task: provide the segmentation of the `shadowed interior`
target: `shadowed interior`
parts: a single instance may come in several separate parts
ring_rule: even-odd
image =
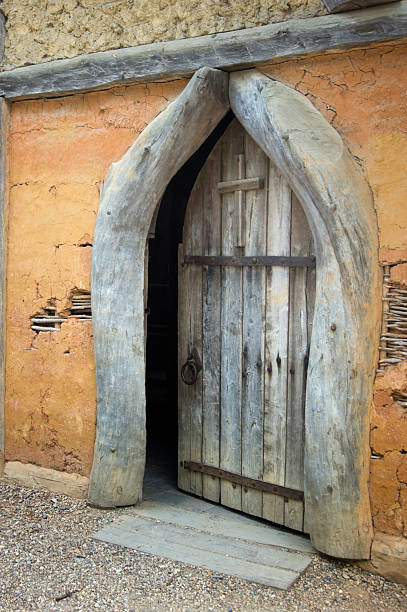
[[[177,449],[178,419],[177,414],[179,373],[177,364],[178,264],[178,249],[182,239],[183,226],[185,213],[191,191],[197,177],[209,154],[234,117],[230,111],[208,138],[171,180],[162,199],[155,226],[154,236],[149,241],[148,300],[147,306],[148,310],[146,358],[147,454],[146,473],[148,477],[152,472],[162,474],[163,483],[170,481],[175,488],[177,481]]]

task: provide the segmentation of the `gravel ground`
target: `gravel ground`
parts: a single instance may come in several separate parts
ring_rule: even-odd
[[[109,512],[88,508],[85,502],[43,491],[29,489],[0,481],[0,609],[8,612],[31,610],[168,610],[181,611],[204,610],[221,610],[226,612],[242,610],[301,611],[350,611],[354,612],[407,610],[407,588],[366,572],[349,564],[318,556],[288,593],[143,553],[90,540],[91,534],[120,515],[124,510]]]

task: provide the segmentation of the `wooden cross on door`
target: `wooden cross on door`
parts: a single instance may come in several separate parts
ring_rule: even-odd
[[[235,192],[235,201],[238,218],[237,227],[237,247],[245,247],[245,192],[249,190],[260,189],[264,188],[264,179],[259,177],[255,178],[245,178],[245,157],[242,153],[236,156],[237,168],[237,172],[238,176],[236,180],[226,181],[218,183],[218,189],[221,194]]]

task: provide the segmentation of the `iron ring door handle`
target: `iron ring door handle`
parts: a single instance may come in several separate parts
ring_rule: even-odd
[[[183,382],[187,385],[191,385],[195,384],[198,376],[199,370],[196,364],[194,359],[188,359],[183,365],[181,371],[181,378]],[[191,372],[192,376],[187,378],[186,374],[189,369]]]

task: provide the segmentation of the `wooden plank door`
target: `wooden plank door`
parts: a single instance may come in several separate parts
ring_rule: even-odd
[[[306,378],[315,288],[315,271],[311,233],[300,205],[284,179],[235,119],[218,142],[199,174],[188,203],[179,255],[179,466],[179,487],[186,491],[250,514],[299,530],[304,530],[303,482],[304,420]]]

